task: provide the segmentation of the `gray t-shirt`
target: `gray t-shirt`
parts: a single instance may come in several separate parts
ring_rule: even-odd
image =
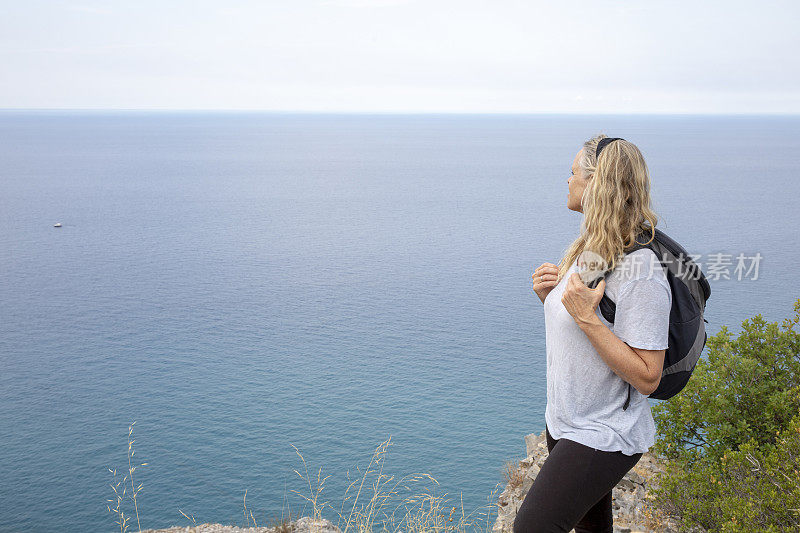
[[[566,438],[602,451],[620,451],[627,455],[646,452],[655,442],[655,425],[647,398],[632,386],[628,410],[621,409],[627,397],[628,384],[608,366],[566,309],[561,300],[569,276],[577,270],[574,262],[568,272],[546,297],[544,303],[546,331],[547,381],[547,402],[545,417],[549,432],[555,439]],[[658,350],[668,348],[668,331],[672,294],[663,269],[652,250],[645,248],[629,253],[606,278],[606,293],[616,304],[615,323],[611,324],[604,319],[598,305],[596,313],[615,335],[631,347]]]

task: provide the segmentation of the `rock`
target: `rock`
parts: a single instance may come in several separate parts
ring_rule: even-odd
[[[315,520],[310,517],[302,517],[296,521],[296,533],[340,533],[340,529],[336,526],[326,519]]]
[[[546,433],[542,433],[541,435],[529,434],[524,437],[527,451],[527,456],[532,456],[540,451],[540,444],[544,444],[544,446],[546,451]]]
[[[243,527],[204,523],[192,526],[182,527],[175,526],[165,529],[152,530],[154,529],[143,530],[142,533],[276,533],[276,529],[267,527]],[[341,533],[339,528],[326,519],[319,520],[315,520],[311,517],[304,517],[289,523],[292,533]]]

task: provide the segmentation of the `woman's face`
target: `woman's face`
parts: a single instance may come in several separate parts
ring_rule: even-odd
[[[583,149],[580,149],[576,155],[573,161],[571,169],[572,173],[568,179],[568,198],[567,205],[568,209],[582,213],[582,206],[581,204],[582,196],[588,184],[589,179],[584,179],[582,171],[579,166],[579,160],[582,154]]]

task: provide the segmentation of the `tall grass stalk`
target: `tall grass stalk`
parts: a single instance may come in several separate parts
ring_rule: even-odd
[[[307,483],[309,495],[292,490],[306,501],[298,517],[304,516],[305,506],[311,504],[313,511],[311,529],[313,533],[322,527],[325,508],[331,508],[338,517],[337,527],[344,533],[458,533],[470,531],[490,532],[492,509],[496,509],[496,492],[505,484],[501,481],[487,497],[489,504],[466,514],[463,505],[463,493],[459,493],[459,505],[453,505],[447,493],[435,494],[440,482],[428,473],[412,473],[395,480],[395,476],[383,473],[388,448],[391,444],[391,437],[378,445],[364,471],[357,467],[361,479],[350,480],[350,471],[347,472],[348,483],[340,508],[336,509],[321,497],[325,487],[325,482],[331,475],[322,476],[322,468],[318,469],[314,480],[309,473],[308,464],[298,448],[292,445],[303,464],[304,475],[295,469],[295,473]],[[131,518],[124,513],[125,500],[132,499],[138,529],[141,533],[137,496],[143,486],[134,482],[135,469],[149,463],[134,464],[133,431],[135,421],[129,426],[128,441],[128,472],[122,481],[117,481],[117,470],[108,468],[113,477],[114,498],[106,500],[116,506],[107,505],[108,510],[117,514],[117,523],[121,533],[127,532]],[[273,519],[268,527],[274,528],[279,533],[290,533],[294,528],[291,509],[288,518]],[[246,498],[248,492],[245,488],[243,499],[245,524],[258,527],[252,508],[248,508]],[[391,503],[395,497],[399,497],[401,488],[411,493],[395,505]],[[195,517],[178,509],[179,513],[196,526]],[[512,472],[507,464],[504,473],[507,481]],[[482,516],[485,516],[485,526],[479,525]],[[486,507],[486,512],[477,512]]]
[[[340,510],[335,511],[339,519],[336,525],[345,533],[371,533],[377,531],[395,533],[431,533],[464,532],[470,530],[489,531],[491,527],[490,521],[491,509],[496,507],[494,503],[495,495],[501,484],[497,484],[487,499],[489,503],[486,518],[486,527],[479,528],[473,515],[477,510],[465,515],[462,492],[460,495],[460,515],[456,514],[459,507],[451,505],[447,494],[435,495],[435,488],[440,483],[428,473],[411,473],[393,482],[394,477],[383,473],[387,450],[391,443],[391,437],[377,447],[360,479],[352,480],[346,489]],[[306,462],[299,450],[292,445],[305,467],[306,477],[294,470],[298,475],[308,483],[310,495],[306,496],[294,491],[313,505],[314,525],[321,525],[322,512],[328,501],[319,506],[320,494],[324,487],[324,482],[329,476],[321,479],[321,468],[317,475],[316,486],[312,485]],[[431,482],[434,486],[433,492],[424,488],[404,498],[393,508],[390,504],[391,498],[398,496],[400,487],[412,492],[413,484]],[[344,508],[349,499],[349,509]]]
[[[110,485],[114,492],[115,498],[106,501],[115,503],[115,508],[111,510],[110,505],[107,505],[108,510],[117,514],[117,520],[115,523],[119,525],[121,533],[125,533],[128,527],[127,523],[131,517],[125,517],[123,505],[126,499],[130,498],[133,501],[138,531],[141,532],[139,516],[137,496],[142,489],[142,483],[136,486],[134,480],[134,472],[138,466],[145,466],[149,463],[142,463],[138,465],[133,465],[133,457],[135,452],[133,445],[135,441],[132,434],[135,421],[129,425],[127,456],[128,464],[128,473],[121,482],[116,482],[117,476],[116,469],[107,468],[114,478],[114,483]],[[132,490],[126,498],[128,479]],[[117,491],[121,483],[123,487],[122,495]]]

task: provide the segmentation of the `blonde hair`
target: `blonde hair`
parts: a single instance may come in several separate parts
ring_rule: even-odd
[[[638,234],[646,230],[651,237],[644,244],[649,243],[655,236],[654,229],[659,219],[651,207],[649,171],[640,150],[632,143],[622,139],[610,142],[602,150],[599,157],[595,157],[598,142],[608,135],[600,134],[585,142],[579,160],[579,166],[584,177],[589,180],[582,199],[583,218],[579,236],[568,246],[559,264],[559,282],[583,251],[591,251],[605,261],[605,268],[613,269],[622,258],[625,248],[633,245]]]

